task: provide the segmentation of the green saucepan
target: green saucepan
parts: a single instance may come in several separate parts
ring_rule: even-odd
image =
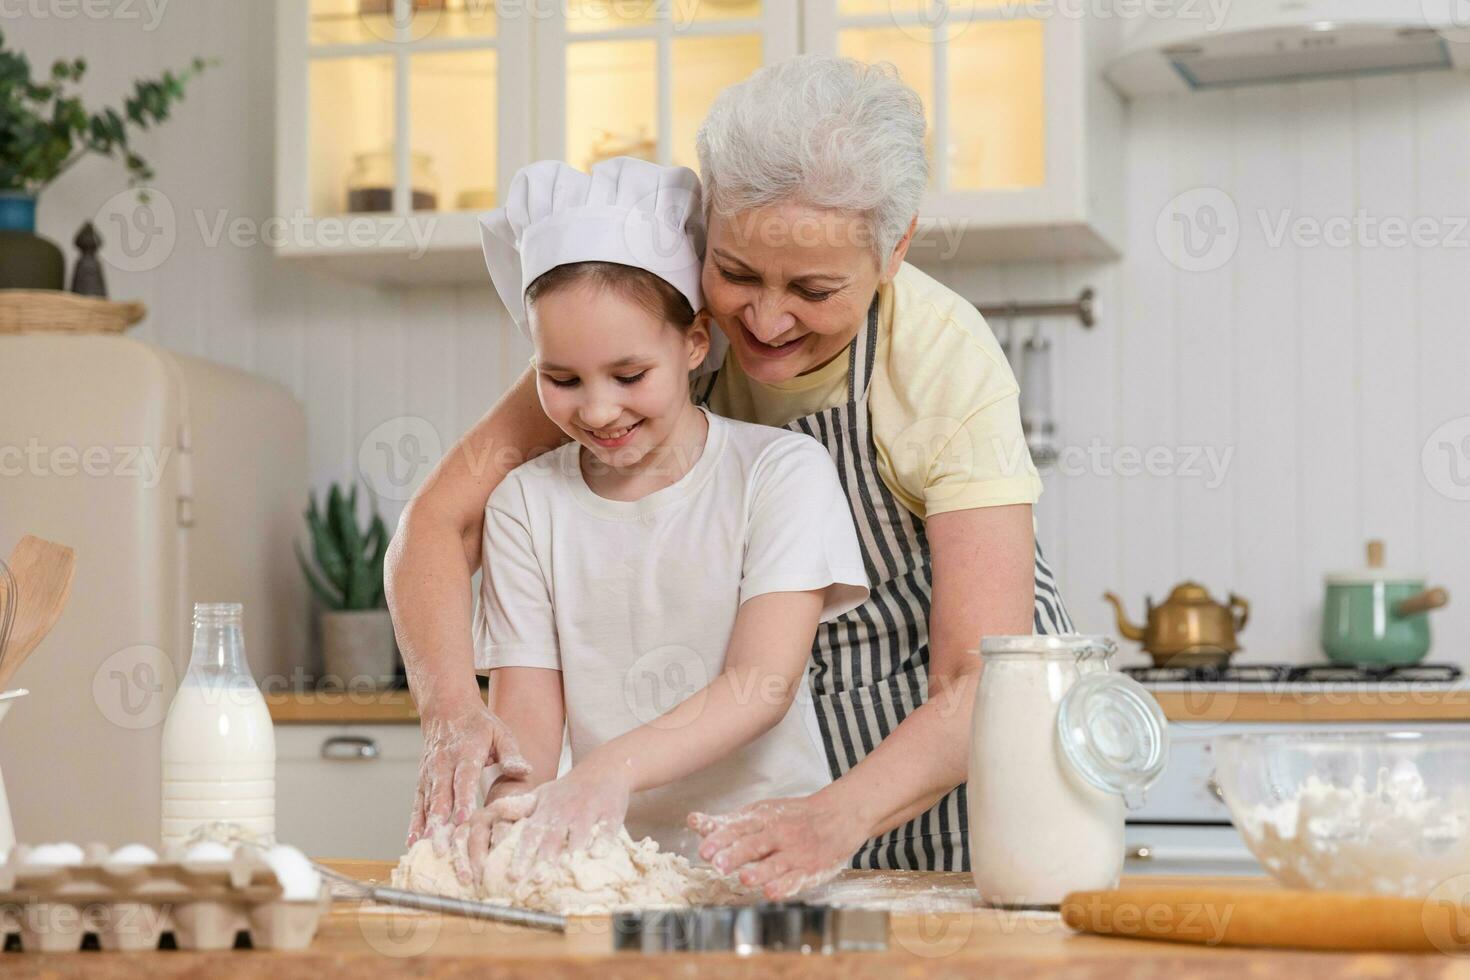
[[[1430,645],[1429,611],[1446,605],[1448,594],[1441,588],[1425,589],[1424,577],[1391,572],[1382,568],[1382,545],[1372,541],[1369,548],[1369,567],[1359,571],[1328,574],[1320,640],[1327,658],[1334,663],[1371,666],[1416,664],[1427,655]]]

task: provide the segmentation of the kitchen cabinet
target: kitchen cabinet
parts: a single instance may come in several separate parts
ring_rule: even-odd
[[[491,0],[277,0],[276,226],[265,237],[280,255],[316,260],[378,282],[451,280],[484,274],[474,213],[496,206],[496,193],[533,154],[530,93],[531,17],[500,16]]]
[[[279,253],[373,282],[404,285],[486,281],[475,214],[498,206],[498,194],[519,167],[536,159],[562,158],[583,169],[604,156],[627,154],[695,168],[694,134],[718,91],[764,64],[805,50],[894,62],[926,102],[933,176],[911,257],[917,262],[1116,257],[1122,227],[1121,99],[1099,76],[1115,42],[1117,19],[987,0],[953,0],[942,8],[916,0],[669,0],[631,4],[613,0],[495,3],[490,0],[278,0],[277,233],[270,237]]]
[[[596,159],[623,154],[696,168],[694,134],[718,91],[768,62],[798,51],[798,7],[784,0],[718,0],[636,3],[609,0],[495,3],[490,0],[278,0],[277,142],[277,252],[376,283],[409,285],[486,280],[476,214],[494,208],[517,168],[538,159],[559,158],[585,169]]]
[[[275,729],[277,764],[277,838],[313,855],[384,860],[395,860],[402,854],[417,784],[422,747],[419,725],[389,723],[359,725],[278,724]]]
[[[535,119],[546,122],[537,133],[536,158],[560,158],[583,170],[604,157],[630,155],[698,170],[694,136],[719,91],[751,74],[764,63],[781,60],[798,52],[798,8],[787,0],[716,0],[619,3],[608,0],[584,0],[562,4],[563,15],[540,18],[535,25],[537,77]]]
[[[1118,94],[1102,81],[1100,71],[1116,44],[1116,19],[1080,15],[1080,8],[983,0],[951,0],[946,6],[911,0],[803,0],[803,50],[895,63],[905,81],[919,92],[927,110],[931,185],[921,209],[921,230],[910,253],[913,262],[959,259],[992,261],[1045,258],[1111,258],[1119,255],[1123,220],[1121,133],[1124,106]]]
[[[382,721],[322,723],[312,717],[339,719],[353,712],[353,706],[339,703],[339,696],[327,695],[325,706],[313,704],[313,697],[278,693],[267,698],[275,717],[277,838],[314,855],[395,861],[402,853],[418,781],[423,745],[420,725],[397,698],[385,697],[378,703],[358,709]],[[557,776],[571,769],[570,743],[565,738]]]

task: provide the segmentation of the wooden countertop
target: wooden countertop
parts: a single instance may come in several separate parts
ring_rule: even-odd
[[[1441,977],[1452,963],[1438,954],[1356,954],[1209,947],[1072,934],[1052,913],[1022,913],[976,908],[968,874],[846,872],[842,886],[880,880],[884,887],[934,908],[960,908],[943,912],[903,911],[893,913],[888,951],[827,956],[776,953],[744,958],[733,954],[679,954],[656,956],[612,952],[609,921],[603,916],[573,919],[566,935],[338,901],[307,950],[292,953],[267,951],[32,954],[0,953],[0,968],[8,980],[62,976],[175,978],[262,978],[266,980],[393,975],[433,978],[537,976],[540,980],[759,976],[763,977],[934,978],[987,976],[1023,978],[1063,975],[1072,978],[1288,976],[1307,978],[1350,976]],[[332,861],[327,863],[358,878],[388,878],[388,862]],[[1147,879],[1149,883],[1208,886],[1226,884],[1225,879]],[[1275,888],[1267,879],[1245,879],[1258,888]]]
[[[1192,690],[1162,689],[1153,691],[1169,720],[1186,722],[1359,722],[1364,721],[1407,722],[1470,721],[1470,687],[1447,688],[1408,684],[1371,686],[1324,685],[1316,686],[1230,688],[1204,685]],[[265,695],[274,722],[288,724],[338,724],[417,723],[418,717],[410,692],[401,689],[381,692],[353,691],[278,692]]]
[[[1312,687],[1236,688],[1201,686],[1192,690],[1156,690],[1152,692],[1171,722],[1425,722],[1470,721],[1470,688],[1407,684],[1363,685],[1323,684]]]
[[[264,696],[274,722],[278,724],[343,724],[418,723],[419,718],[410,692],[404,688],[383,691],[343,690],[268,692]]]

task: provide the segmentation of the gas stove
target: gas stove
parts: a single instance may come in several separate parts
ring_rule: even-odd
[[[1269,664],[1239,664],[1220,667],[1184,667],[1132,666],[1122,668],[1122,672],[1144,684],[1228,684],[1232,685],[1333,684],[1453,684],[1462,677],[1462,668],[1453,664],[1422,664],[1391,666],[1353,666],[1322,663],[1303,665]]]

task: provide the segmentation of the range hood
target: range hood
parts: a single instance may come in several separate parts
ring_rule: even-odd
[[[1151,4],[1152,15],[1126,27],[1120,55],[1107,66],[1104,74],[1127,97],[1393,72],[1470,68],[1470,0],[1168,0],[1163,9]]]

